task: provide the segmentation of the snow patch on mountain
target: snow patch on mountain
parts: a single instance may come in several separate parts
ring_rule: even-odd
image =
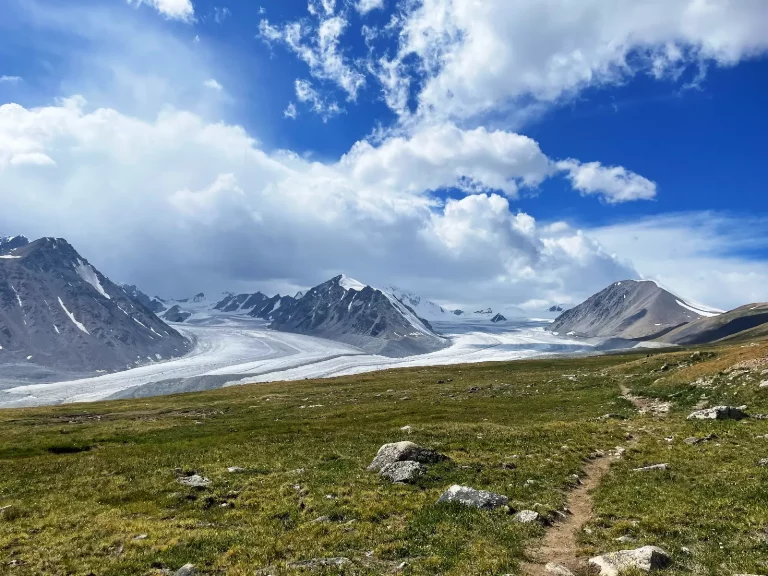
[[[361,291],[366,287],[366,285],[356,280],[346,276],[347,275],[342,274],[339,281],[339,285],[346,290],[350,290]]]
[[[86,334],[90,335],[89,331],[86,328],[81,322],[77,321],[73,313],[69,311],[59,296],[58,301],[61,307],[65,313],[77,328]]]
[[[107,299],[111,299],[111,298],[104,289],[94,269],[88,264],[78,260],[75,269],[79,276],[86,282],[92,286],[100,294]]]

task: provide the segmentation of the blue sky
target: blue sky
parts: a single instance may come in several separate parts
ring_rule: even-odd
[[[399,284],[447,305],[521,306],[533,312],[550,303],[573,304],[612,281],[630,277],[654,279],[687,297],[725,308],[768,297],[768,213],[764,199],[768,172],[764,94],[768,86],[768,6],[758,0],[656,0],[649,2],[486,1],[480,10],[468,0],[74,0],[0,0],[0,201],[0,232],[64,236],[107,275],[171,297],[198,291],[261,289],[287,292],[312,285],[342,271],[376,285]]]

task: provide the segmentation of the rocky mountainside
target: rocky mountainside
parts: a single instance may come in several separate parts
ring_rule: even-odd
[[[145,307],[154,313],[157,314],[167,309],[168,307],[163,300],[157,297],[151,298],[134,285],[124,284],[120,284],[120,286],[126,293],[126,294]]]
[[[0,257],[0,363],[5,371],[28,372],[34,366],[54,370],[83,373],[101,370],[113,371],[184,354],[190,349],[189,342],[93,267],[64,239],[44,238],[8,251]]]
[[[768,302],[759,304],[749,304],[716,316],[702,318],[680,327],[662,336],[659,341],[672,344],[689,345],[708,343],[735,337],[743,333],[748,333],[758,328],[768,325]]]
[[[341,341],[358,347],[368,352],[395,357],[424,353],[440,349],[448,344],[447,340],[437,335],[427,321],[419,318],[413,310],[389,293],[370,287],[345,276],[340,275],[307,291],[299,300],[283,303],[268,314],[272,321],[271,327],[275,329],[317,336]]]
[[[551,330],[562,335],[585,337],[621,338],[635,340],[648,340],[657,338],[683,325],[708,317],[716,316],[720,311],[687,302],[662,288],[652,281],[640,281],[629,280],[615,283],[559,316],[552,325]]]
[[[236,312],[250,312],[257,308],[263,307],[270,298],[261,292],[257,292],[252,294],[229,294],[214,306],[215,310],[229,313]]]
[[[275,297],[269,298],[261,305],[253,309],[248,315],[266,320],[273,320],[279,312],[281,310],[289,309],[293,307],[297,301],[294,297],[277,294]]]
[[[13,250],[28,245],[30,241],[26,237],[22,235],[16,236],[0,236],[0,255],[5,254],[9,254]]]

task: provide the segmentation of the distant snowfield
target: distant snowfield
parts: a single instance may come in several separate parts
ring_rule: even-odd
[[[198,324],[182,324],[173,326],[185,335],[196,340],[196,347],[185,357],[143,366],[127,371],[71,381],[19,386],[0,391],[0,408],[33,406],[102,400],[107,398],[148,396],[250,383],[317,378],[355,374],[392,368],[509,360],[549,355],[588,352],[592,347],[582,342],[557,337],[546,331],[549,321],[533,320],[510,321],[496,326],[487,321],[469,322],[433,322],[434,329],[452,340],[452,346],[433,353],[405,358],[390,358],[367,354],[351,346],[325,339],[268,330],[263,321],[234,315],[218,315],[202,321]]]

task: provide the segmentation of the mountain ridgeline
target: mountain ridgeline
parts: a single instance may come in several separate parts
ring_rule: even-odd
[[[17,238],[0,243],[0,361],[6,374],[18,374],[21,379],[37,373],[44,379],[48,373],[91,373],[98,370],[114,371],[185,354],[191,349],[191,343],[178,332],[163,322],[149,309],[103,275],[86,260],[64,239],[44,238],[31,242]]]

